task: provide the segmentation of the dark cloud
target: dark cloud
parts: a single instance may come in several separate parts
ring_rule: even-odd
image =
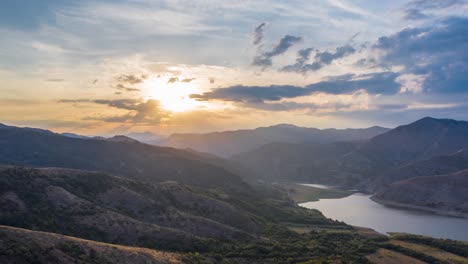
[[[276,56],[280,55],[286,52],[289,48],[295,44],[296,44],[302,40],[302,38],[300,37],[293,36],[289,35],[285,35],[279,42],[271,51],[267,51],[256,55],[253,60],[252,65],[258,66],[267,67],[272,65],[272,58]]]
[[[253,36],[253,44],[256,45],[260,44],[263,39],[264,30],[265,30],[267,24],[265,23],[267,22],[264,22],[260,24],[254,29]]]
[[[188,83],[194,80],[196,80],[196,78],[185,78],[180,81],[182,82]]]
[[[115,88],[120,90],[124,90],[128,92],[142,91],[140,89],[136,88],[128,87],[122,84],[117,84],[115,87]]]
[[[292,72],[305,73],[309,71],[316,71],[327,65],[331,64],[335,60],[343,58],[356,52],[355,48],[348,44],[343,46],[336,48],[334,52],[324,51],[325,52],[316,51],[314,58],[314,62],[309,64],[305,63],[311,58],[311,54],[314,50],[311,48],[299,50],[297,56],[295,64],[285,66],[280,71]]]
[[[424,12],[435,10],[438,10],[465,4],[468,3],[464,0],[413,0],[407,4],[403,10],[403,15],[405,19],[410,20],[419,20],[429,18],[430,16]]]
[[[200,101],[219,100],[240,103],[244,105],[257,108],[262,107],[262,103],[279,101],[283,99],[292,98],[309,95],[318,92],[322,92],[330,94],[347,94],[355,92],[362,89],[371,94],[396,94],[400,89],[401,85],[395,81],[399,74],[392,72],[372,73],[374,74],[354,75],[350,74],[327,79],[327,80],[302,87],[286,85],[256,86],[243,86],[241,85],[215,89],[209,92],[201,94],[193,94],[189,97]],[[260,106],[255,107],[256,103]]]
[[[248,86],[238,85],[225,88],[220,88],[201,94],[193,94],[189,97],[200,101],[219,100],[249,103],[257,103],[265,101],[278,101],[284,98],[293,98],[309,94],[308,90],[304,88],[295,86],[283,85],[259,86]]]
[[[424,76],[425,80],[422,85],[423,92],[436,92],[441,93],[468,92],[468,18],[455,17],[444,20],[438,27],[418,28],[407,28],[393,35],[380,38],[373,48],[384,54],[379,62],[381,66],[401,65],[405,68],[400,74],[411,74]]]
[[[179,81],[179,78],[177,77],[172,77],[166,82],[169,83],[174,83]]]
[[[159,101],[151,99],[146,101],[134,99],[118,99],[114,100],[98,99],[100,100],[83,99],[73,100],[65,99],[58,102],[63,103],[91,103],[103,105],[119,109],[128,110],[128,114],[113,116],[98,116],[84,118],[84,120],[98,120],[108,122],[127,123],[150,124],[157,124],[170,116],[169,112],[161,108]]]
[[[146,75],[141,75],[139,76],[131,74],[125,74],[117,77],[117,80],[120,82],[125,83],[132,84],[132,85],[141,83],[146,79],[149,77]]]

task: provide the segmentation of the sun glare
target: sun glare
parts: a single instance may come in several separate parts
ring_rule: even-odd
[[[200,102],[190,98],[190,94],[199,93],[200,91],[196,84],[188,82],[187,83],[181,82],[167,83],[167,81],[163,79],[149,79],[145,84],[145,92],[148,99],[154,99],[159,101],[164,109],[175,112],[180,112],[194,110],[202,108],[210,107],[204,102]]]

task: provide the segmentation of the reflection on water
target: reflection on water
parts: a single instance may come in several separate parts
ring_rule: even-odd
[[[329,186],[318,184],[307,184],[303,183],[305,184],[300,184],[300,185],[312,187],[323,189],[331,189],[331,187]]]
[[[322,199],[316,202],[310,202],[299,204],[303,207],[317,209],[326,216],[333,219],[345,222],[351,225],[366,227],[371,228],[382,233],[391,232],[404,232],[430,236],[440,238],[447,238],[468,241],[468,220],[466,219],[437,215],[422,211],[399,209],[385,206],[372,201],[368,195],[358,193],[341,199]]]

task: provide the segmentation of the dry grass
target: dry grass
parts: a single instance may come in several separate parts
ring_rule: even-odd
[[[411,257],[404,255],[400,253],[385,249],[380,249],[375,253],[373,254],[368,256],[367,259],[371,262],[377,264],[425,264],[426,262],[421,261]]]
[[[416,251],[433,257],[450,263],[464,264],[468,264],[468,259],[465,258],[443,250],[438,248],[433,247],[426,245],[417,244],[404,241],[396,240],[392,240],[391,243],[395,245],[396,245]]]

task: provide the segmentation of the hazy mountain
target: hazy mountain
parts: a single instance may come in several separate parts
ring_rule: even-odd
[[[40,130],[5,126],[0,128],[0,164],[4,164],[41,167],[58,167],[102,171],[144,181],[155,182],[170,180],[201,187],[233,189],[248,191],[249,187],[242,181],[240,177],[208,162],[204,162],[205,158],[197,153],[170,148],[152,146],[131,140],[104,140],[72,138],[46,131]]]
[[[370,192],[373,192],[387,188],[391,184],[398,181],[420,176],[426,176],[447,174],[459,171],[468,168],[468,149],[463,149],[449,155],[438,156],[425,160],[412,162],[389,170],[368,182],[362,184],[362,188]]]
[[[134,139],[127,136],[121,135],[117,135],[106,139],[108,141],[117,142],[132,143],[136,143],[140,141]]]
[[[258,173],[260,177],[265,178],[272,177],[277,179],[290,180],[300,179],[331,184],[351,185],[377,177],[383,173],[398,166],[402,166],[408,163],[422,160],[437,156],[451,154],[463,148],[468,147],[468,122],[445,119],[424,118],[408,125],[401,126],[367,140],[351,143],[327,144],[276,144],[264,146],[252,151],[234,156],[234,160]]]
[[[0,226],[0,236],[1,240],[0,247],[0,263],[22,264],[35,263],[52,263],[56,264],[63,263],[112,263],[159,264],[181,263],[181,254],[153,250],[151,249],[132,247],[126,247],[118,245],[102,243],[63,235],[46,232],[41,232],[6,226]]]
[[[465,170],[446,175],[428,176],[416,177],[391,184],[389,187],[373,196],[377,201],[388,202],[404,205],[409,205],[425,207],[435,209],[464,213],[468,213],[468,170]]]
[[[151,132],[135,132],[133,133],[125,134],[125,136],[139,141],[145,143],[155,145],[159,144],[165,137]]]
[[[438,119],[427,117],[413,123],[395,128],[386,133],[377,136],[371,139],[359,149],[359,152],[375,162],[391,165],[400,164],[410,161],[427,159],[435,156],[449,154],[464,148],[468,147],[468,122],[448,119]]]
[[[268,181],[287,181],[321,183],[334,184],[341,183],[341,179],[349,175],[341,176],[343,172],[339,170],[339,160],[345,155],[357,149],[363,142],[335,142],[330,144],[307,143],[273,143],[267,144],[249,152],[239,154],[232,157],[233,161],[238,163],[254,172],[253,176]]]
[[[198,151],[210,153],[224,157],[229,157],[236,154],[249,151],[266,144],[276,142],[297,143],[301,142],[328,143],[338,141],[347,141],[368,139],[387,131],[390,129],[379,127],[373,127],[362,129],[325,129],[307,128],[290,125],[277,125],[269,127],[262,127],[250,130],[243,130],[219,132],[200,134],[174,134],[161,143],[163,145],[178,148],[190,148]]]
[[[65,133],[61,133],[61,135],[66,136],[71,138],[75,138],[88,139],[92,138],[92,137],[81,135],[73,133],[67,132],[63,132]]]

